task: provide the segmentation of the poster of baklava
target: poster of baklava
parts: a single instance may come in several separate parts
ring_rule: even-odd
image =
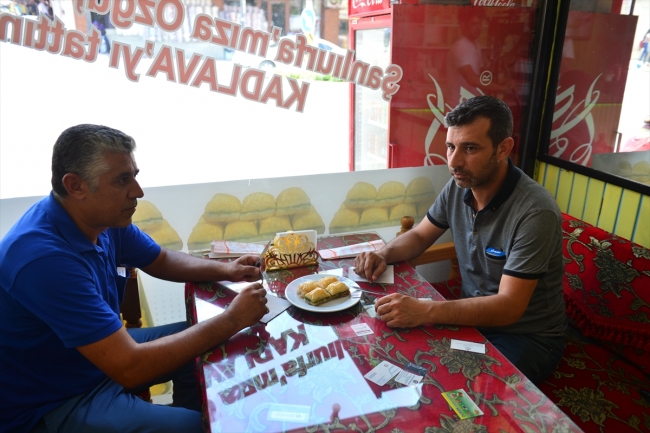
[[[163,216],[160,210],[151,202],[147,200],[138,200],[138,204],[135,212],[132,218],[132,222],[141,230],[147,234],[157,243],[162,247],[167,249],[179,251],[183,249],[183,241],[176,231]]]
[[[338,211],[334,215],[329,225],[329,233],[332,234],[365,230],[384,227],[399,226],[403,216],[410,216],[417,220],[423,218],[436,197],[434,186],[428,177],[421,176],[412,180],[406,185],[398,181],[386,181],[377,187],[370,183],[362,181],[354,184],[348,192]]]
[[[267,192],[251,192],[241,199],[231,194],[224,192],[217,192],[205,206],[204,212],[190,234],[188,241],[188,250],[201,250],[210,248],[210,243],[214,240],[221,240],[247,242],[264,241],[272,238],[279,232],[294,231],[312,229],[323,235],[325,231],[325,225],[321,216],[312,204],[310,198],[302,188],[296,187],[290,187],[283,190],[276,196]]]

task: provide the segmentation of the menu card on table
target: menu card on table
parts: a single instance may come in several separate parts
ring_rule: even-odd
[[[209,254],[209,258],[217,258],[240,257],[248,254],[259,255],[263,252],[265,245],[253,243],[235,242],[220,240],[216,240],[211,243],[211,250]]]
[[[379,239],[374,241],[361,243],[337,248],[319,250],[318,253],[323,260],[337,259],[355,257],[363,252],[379,251],[385,244],[383,240]]]

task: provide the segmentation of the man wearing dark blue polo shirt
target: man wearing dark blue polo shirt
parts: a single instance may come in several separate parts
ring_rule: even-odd
[[[397,294],[389,295],[378,300],[376,306],[377,315],[391,327],[409,327],[432,323],[474,326],[534,383],[540,382],[555,368],[563,353],[566,318],[561,285],[563,273],[561,223],[561,213],[552,196],[542,187],[516,168],[508,158],[514,143],[512,138],[513,126],[512,114],[506,104],[494,97],[480,96],[463,102],[446,116],[448,164],[452,177],[431,207],[426,217],[412,230],[398,237],[377,253],[365,253],[358,256],[355,265],[361,275],[372,281],[384,272],[386,264],[418,257],[447,230],[451,229],[460,267],[462,282],[462,299],[443,302],[424,301]]]
[[[0,432],[201,432],[200,398],[193,372],[193,359],[258,320],[267,312],[265,292],[259,283],[250,285],[241,292],[223,314],[190,328],[184,323],[127,331],[122,325],[118,312],[127,278],[125,267],[137,267],[156,277],[174,281],[208,281],[212,280],[255,281],[260,279],[260,270],[254,266],[257,257],[247,256],[229,264],[199,259],[177,252],[162,249],[130,222],[143,193],[136,179],[138,169],[133,156],[136,144],[130,136],[104,126],[78,125],[63,132],[54,146],[52,161],[52,193],[29,209],[0,242]],[[174,404],[168,407],[150,404],[132,394],[167,380],[174,380]]]

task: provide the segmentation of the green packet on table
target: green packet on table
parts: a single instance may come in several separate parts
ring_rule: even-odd
[[[483,415],[483,413],[473,401],[469,397],[463,389],[458,389],[458,390],[443,392],[442,395],[459,417],[461,420]]]

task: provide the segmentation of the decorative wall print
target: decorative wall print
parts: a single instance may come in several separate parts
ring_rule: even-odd
[[[242,241],[251,242],[268,240],[279,232],[313,229],[319,234],[323,234],[325,230],[325,225],[321,217],[312,204],[310,198],[304,190],[298,187],[290,187],[282,191],[275,197],[270,193],[258,191],[250,193],[241,200],[233,195],[225,193],[216,193],[206,205],[204,212],[190,234],[188,241],[188,250],[199,250],[208,249],[212,240]]]
[[[173,227],[164,219],[162,214],[154,204],[146,200],[138,200],[136,211],[133,216],[132,221],[139,229],[146,233],[157,243],[162,247],[172,250],[177,250],[179,251],[183,249],[183,241]]]
[[[357,182],[348,192],[346,198],[330,223],[329,228],[329,234],[340,233],[399,225],[403,216],[409,216],[419,219],[425,216],[436,196],[434,186],[429,178],[422,176],[414,179],[405,187],[402,182],[394,181],[387,181],[378,188],[367,182]]]

